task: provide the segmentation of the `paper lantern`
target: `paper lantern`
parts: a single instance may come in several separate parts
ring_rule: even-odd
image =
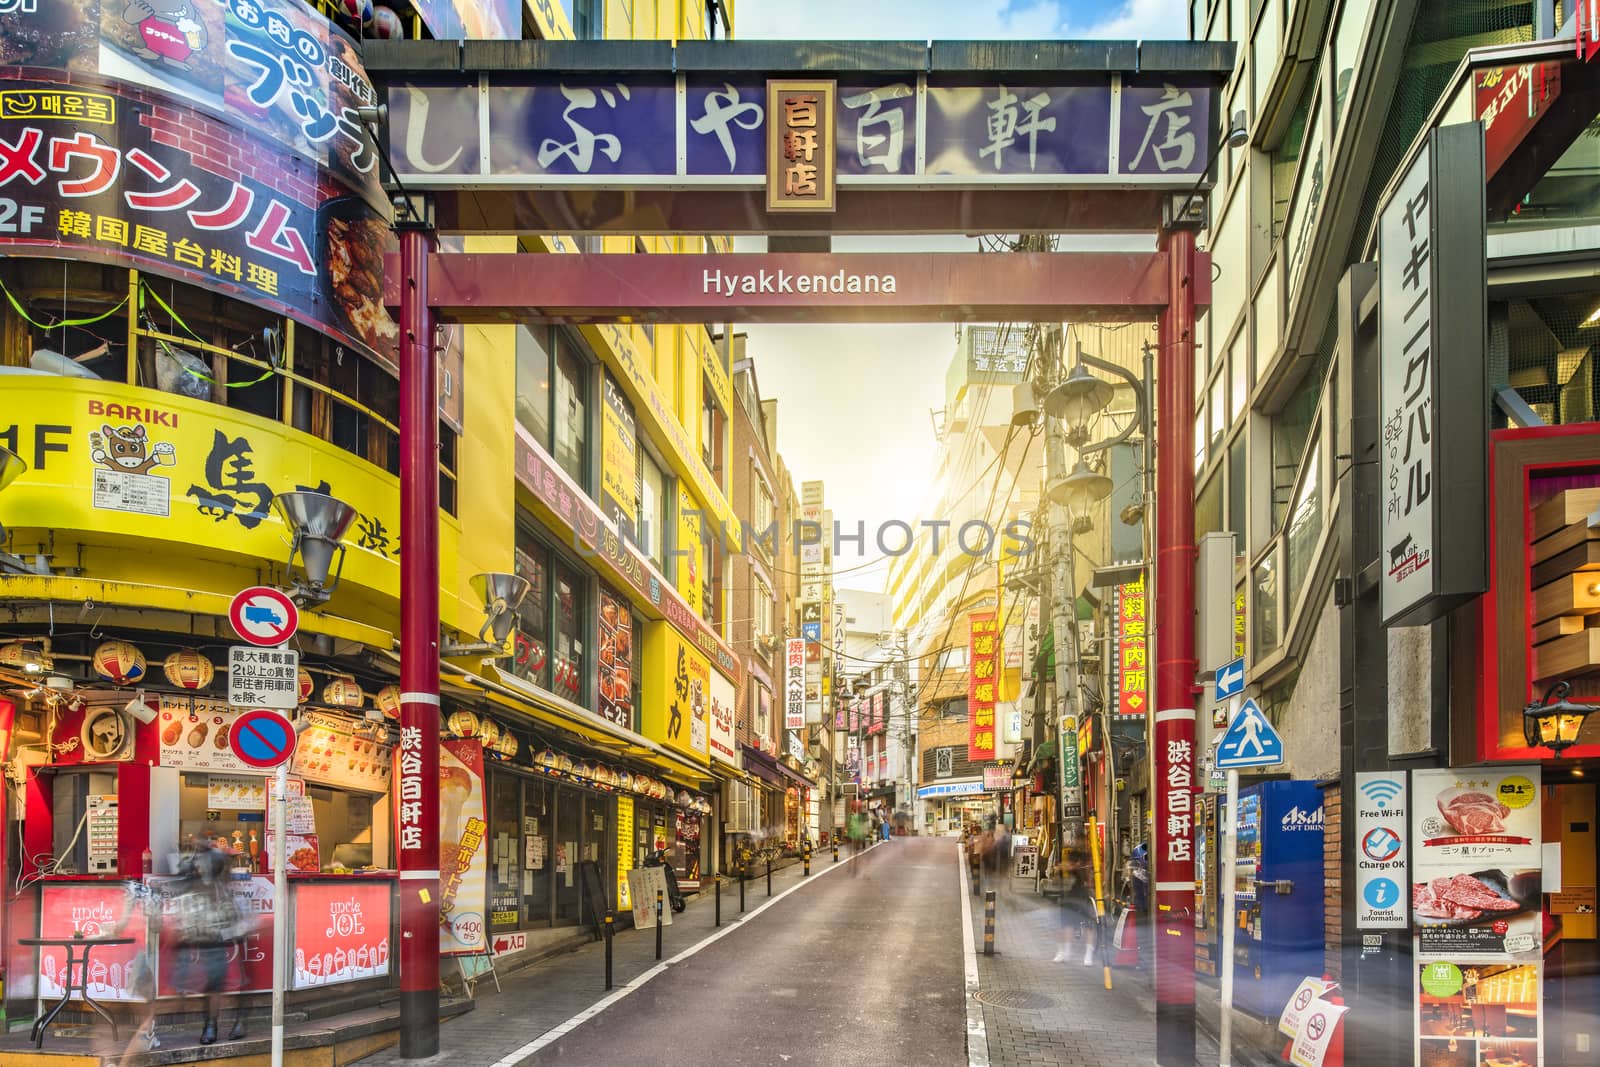
[[[314,691],[314,683],[311,675],[305,668],[300,668],[297,674],[298,696],[298,702],[303,703],[311,697]]]
[[[147,673],[147,662],[141,651],[131,643],[123,641],[108,641],[98,646],[92,657],[92,665],[99,676],[120,685],[136,684],[143,681]]]
[[[452,734],[463,739],[472,737],[477,734],[479,727],[478,717],[472,712],[465,710],[457,710],[451,713],[447,721],[447,727]]]
[[[329,706],[359,708],[365,704],[365,694],[358,683],[349,678],[336,678],[323,689],[322,701]]]
[[[339,5],[344,15],[351,20],[365,26],[373,21],[374,15],[374,9],[373,0],[339,0]]]
[[[692,799],[685,789],[679,792],[675,799],[676,803],[681,807],[688,808],[692,806]]]
[[[398,39],[404,36],[404,27],[401,18],[395,11],[388,7],[379,6],[375,8],[372,18],[372,35],[379,39]]]
[[[499,741],[501,734],[501,729],[498,723],[486,716],[480,718],[476,735],[486,748],[492,748]]]
[[[386,718],[398,722],[400,714],[400,688],[396,685],[389,685],[382,688],[375,694],[374,701],[376,707]]]
[[[618,772],[616,784],[619,789],[627,790],[631,791],[633,789],[634,779],[631,773],[624,769]]]
[[[536,755],[534,761],[539,766],[546,768],[554,769],[558,767],[558,758],[552,749],[547,748]]]
[[[573,773],[575,765],[570,756],[563,754],[559,756],[559,769],[567,773]]]
[[[199,651],[192,649],[182,649],[168,656],[164,663],[164,673],[170,683],[183,689],[196,690],[206,688],[214,678],[214,667],[211,661]]]
[[[515,735],[506,729],[495,746],[497,752],[502,756],[508,759],[514,758],[519,750],[519,742]]]

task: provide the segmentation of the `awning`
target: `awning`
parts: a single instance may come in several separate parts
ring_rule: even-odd
[[[679,785],[698,791],[714,785],[716,778],[708,768],[688,762],[648,738],[605,720],[597,715],[547,692],[500,668],[488,665],[489,677],[482,677],[445,662],[443,670],[457,675],[463,688],[479,690],[491,701],[533,719],[576,735],[587,743],[620,757],[631,758],[648,764]]]
[[[1043,742],[1035,749],[1026,771],[1030,774],[1042,763],[1055,757],[1056,743],[1054,738]]]
[[[795,784],[808,789],[816,787],[814,783],[782,762],[777,762],[776,766],[779,772],[788,778]]]
[[[741,746],[746,762],[746,770],[769,784],[780,788],[785,786],[785,779],[776,758],[769,755],[756,747],[746,744]]]

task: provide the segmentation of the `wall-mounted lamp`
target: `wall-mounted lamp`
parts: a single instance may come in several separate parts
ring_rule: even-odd
[[[273,507],[292,534],[287,569],[292,581],[289,595],[297,605],[315,607],[327,602],[338,585],[345,553],[344,538],[358,513],[352,506],[326,494],[308,491],[279,493],[273,500]],[[293,579],[295,555],[300,557],[305,581]],[[336,551],[338,568],[333,567]],[[329,582],[330,568],[333,572]]]
[[[507,641],[516,622],[516,611],[530,589],[530,581],[516,574],[501,572],[488,572],[475,575],[470,579],[471,587],[484,603],[485,621],[478,634],[478,642],[466,644],[442,643],[440,655],[447,657],[487,654],[502,655]]]
[[[1567,699],[1571,691],[1571,683],[1560,681],[1549,687],[1541,700],[1526,705],[1523,710],[1524,737],[1530,747],[1548,747],[1557,758],[1576,743],[1585,721],[1589,715],[1600,710],[1600,705],[1577,703]]]

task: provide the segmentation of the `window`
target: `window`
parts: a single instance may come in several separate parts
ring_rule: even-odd
[[[751,540],[761,546],[763,555],[770,556],[766,546],[768,542],[763,539],[764,534],[775,523],[773,501],[765,482],[758,476],[752,479],[754,486],[754,529],[757,536]]]
[[[551,659],[552,671],[552,691],[575,703],[581,703],[584,674],[583,665],[585,661],[583,635],[585,591],[583,579],[574,571],[556,562],[552,568],[553,588],[554,654]]]
[[[516,675],[542,688],[549,689],[548,553],[519,528],[515,556],[515,573],[529,581],[530,588],[518,610],[518,621],[510,670]]]
[[[594,40],[603,38],[603,0],[561,0],[562,6],[570,23],[576,40]]]
[[[1246,459],[1246,435],[1242,433],[1237,436],[1228,449],[1228,522],[1227,529],[1236,534],[1235,544],[1237,552],[1243,553],[1245,544],[1245,527],[1247,478]]]
[[[754,632],[758,638],[775,635],[773,620],[774,605],[772,592],[764,582],[757,579],[753,582],[753,594],[752,614]]]
[[[1252,602],[1249,614],[1254,626],[1254,643],[1253,654],[1258,661],[1277,648],[1280,638],[1278,601],[1279,543],[1275,540],[1271,547],[1256,565],[1253,575]]]
[[[1333,117],[1336,128],[1341,122],[1358,60],[1362,40],[1372,5],[1372,0],[1345,0],[1338,15],[1333,46],[1333,59],[1335,76]]]
[[[1322,532],[1323,521],[1320,438],[1314,436],[1290,513],[1285,541],[1285,552],[1287,560],[1287,603],[1292,608],[1308,573]]]
[[[637,528],[640,546],[648,557],[652,559],[663,574],[670,577],[667,562],[668,503],[671,498],[662,469],[641,445],[638,451],[639,463],[639,480]]]
[[[723,609],[723,582],[724,562],[721,537],[714,532],[708,532],[701,538],[704,581],[703,593],[701,598],[703,619],[718,633],[722,633]],[[702,516],[702,529],[706,520],[710,516]]]
[[[701,441],[702,457],[708,469],[715,475],[721,476],[723,461],[723,443],[725,434],[726,418],[708,385],[703,391],[701,429]]]
[[[590,359],[571,333],[545,327],[518,325],[516,347],[516,416],[518,421],[581,488],[588,492],[587,459]]]
[[[1307,82],[1282,142],[1272,154],[1271,171],[1272,203],[1272,223],[1271,238],[1274,244],[1282,234],[1307,129],[1309,114],[1321,83],[1317,78],[1310,78]]]
[[[550,447],[550,359],[547,346],[549,332],[547,328],[518,325],[516,336],[516,362],[515,409],[517,421],[548,451]]]
[[[585,472],[588,408],[588,366],[566,333],[558,333],[555,387],[555,403],[553,417],[554,443],[553,458],[579,486],[587,488]]]
[[[1271,86],[1271,82],[1280,53],[1281,26],[1279,17],[1277,0],[1266,0],[1255,33],[1252,38],[1251,57],[1253,88],[1254,113],[1259,114]],[[1235,38],[1243,39],[1243,33],[1236,29]]]

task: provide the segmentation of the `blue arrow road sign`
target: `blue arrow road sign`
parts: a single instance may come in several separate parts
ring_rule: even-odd
[[[1242,657],[1218,669],[1215,675],[1215,699],[1220,702],[1241,693],[1244,687],[1245,673],[1245,663]]]
[[[1284,761],[1283,741],[1254,700],[1247,699],[1231,722],[1219,745],[1215,764],[1220,770],[1279,765]]]

